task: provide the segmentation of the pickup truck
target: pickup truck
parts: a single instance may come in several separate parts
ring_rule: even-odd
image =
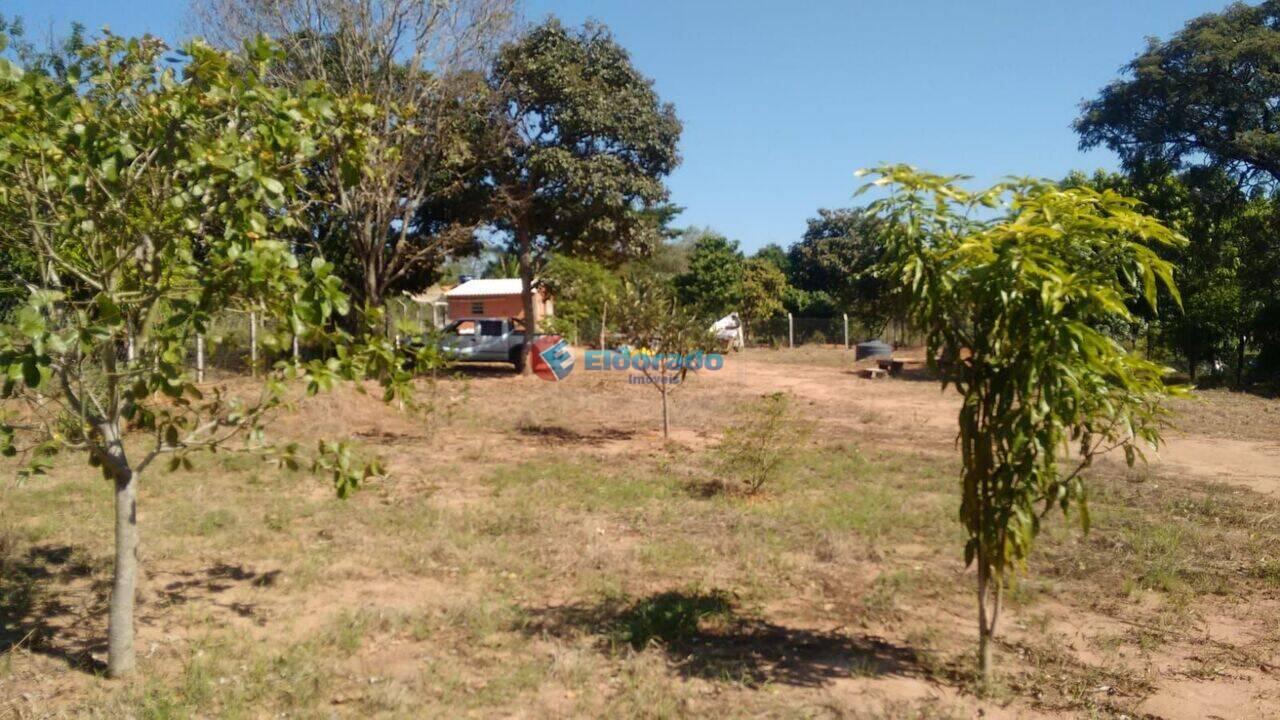
[[[523,371],[523,357],[521,351],[525,342],[525,328],[519,319],[479,318],[461,318],[453,321],[442,330],[439,341],[439,347],[445,357],[457,362],[510,362],[517,372]]]

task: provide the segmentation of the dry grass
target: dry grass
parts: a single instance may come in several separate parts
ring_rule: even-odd
[[[997,686],[979,689],[972,677],[972,578],[961,568],[950,431],[919,421],[931,402],[951,412],[928,382],[856,380],[839,371],[843,352],[835,360],[763,350],[732,357],[722,376],[699,378],[674,394],[675,439],[664,445],[657,435],[657,393],[611,376],[581,373],[558,385],[480,369],[438,385],[439,412],[430,422],[401,416],[353,392],[306,401],[272,427],[284,437],[345,436],[387,459],[391,476],[340,502],[317,477],[276,471],[240,455],[204,457],[194,472],[144,478],[140,516],[147,577],[139,613],[140,672],[136,680],[112,683],[99,677],[110,550],[109,489],[69,458],[50,475],[0,494],[0,716],[264,717],[269,716],[677,716],[943,717],[1051,715],[1140,716],[1180,683],[1196,680],[1205,699],[1192,713],[1239,701],[1239,717],[1268,717],[1277,706],[1275,610],[1280,603],[1280,507],[1272,496],[1155,467],[1141,478],[1105,464],[1094,476],[1093,532],[1086,537],[1060,518],[1052,519],[1028,573],[1011,592]],[[816,430],[804,445],[790,449],[775,480],[754,497],[705,493],[698,489],[720,467],[715,444],[741,404],[777,388],[792,392]],[[1187,424],[1233,416],[1234,398],[1211,394],[1201,404],[1180,409]]]

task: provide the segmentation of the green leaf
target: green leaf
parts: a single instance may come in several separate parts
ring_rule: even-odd
[[[98,313],[98,320],[105,325],[109,327],[119,325],[122,321],[122,314],[119,308],[109,295],[100,292],[95,296],[94,300]]]
[[[282,195],[285,191],[285,186],[278,180],[268,177],[263,177],[260,181],[262,185],[266,190],[274,195]]]

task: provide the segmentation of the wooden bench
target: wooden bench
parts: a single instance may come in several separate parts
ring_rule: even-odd
[[[887,376],[887,371],[881,368],[864,368],[859,371],[859,375],[864,378],[871,379],[881,379]]]

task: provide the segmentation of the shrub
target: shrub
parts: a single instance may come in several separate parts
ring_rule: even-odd
[[[788,459],[796,446],[804,442],[812,431],[812,423],[799,419],[793,411],[791,397],[778,391],[745,406],[739,413],[741,420],[729,427],[715,450],[717,458],[717,470],[722,486],[729,487],[731,483],[740,483],[741,491],[750,495],[758,492],[777,475]]]

